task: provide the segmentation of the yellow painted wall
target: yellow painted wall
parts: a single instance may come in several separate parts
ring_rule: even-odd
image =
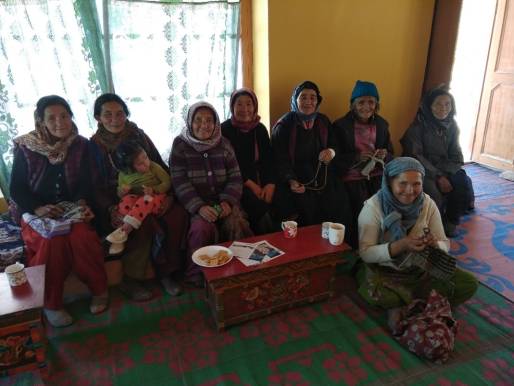
[[[269,60],[268,7],[268,0],[252,0],[252,25],[253,47],[253,87],[255,92],[259,99],[259,114],[263,123],[269,128],[270,116],[270,103]]]
[[[434,0],[253,0],[259,2],[266,1],[268,8],[268,52],[270,120],[273,124],[281,115],[289,110],[290,95],[294,87],[303,80],[311,80],[319,85],[324,101],[320,110],[333,120],[348,112],[350,94],[356,79],[373,81],[377,84],[381,99],[381,113],[389,122],[397,154],[401,150],[397,142],[413,118],[420,98],[430,37]],[[254,68],[254,76],[262,81],[261,68]],[[265,87],[261,84],[257,91],[265,92]],[[257,56],[262,46],[256,45]],[[259,92],[258,97],[266,97]]]

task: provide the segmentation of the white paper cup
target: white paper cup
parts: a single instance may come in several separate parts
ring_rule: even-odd
[[[339,245],[343,243],[345,234],[345,227],[343,224],[337,223],[331,223],[329,229],[329,242],[333,245]]]
[[[27,277],[24,268],[23,264],[17,262],[17,263],[7,266],[4,271],[8,279],[10,286],[14,287],[19,286],[27,282]]]
[[[323,222],[321,225],[321,237],[324,239],[328,239],[329,237],[329,233],[330,225],[333,223],[329,222]]]

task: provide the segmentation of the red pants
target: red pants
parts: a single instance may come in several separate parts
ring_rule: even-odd
[[[138,229],[145,218],[150,214],[159,214],[164,201],[166,198],[165,194],[159,193],[161,194],[152,194],[149,201],[145,195],[140,196],[131,194],[123,196],[118,206],[118,210],[121,214],[125,215],[124,222],[127,222],[135,228]],[[132,220],[126,221],[128,216]]]
[[[45,308],[55,310],[63,308],[63,286],[66,278],[72,270],[88,287],[93,295],[102,295],[107,289],[107,278],[104,265],[104,253],[99,238],[91,226],[85,223],[77,223],[72,225],[71,232],[66,235],[56,236],[50,239],[43,238],[22,220],[22,235],[26,248],[28,266],[32,266],[46,264],[45,283]]]

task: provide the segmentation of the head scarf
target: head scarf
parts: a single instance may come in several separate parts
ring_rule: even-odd
[[[51,135],[51,134],[44,124],[35,112],[34,114],[35,124],[35,130],[18,137],[13,140],[15,144],[24,146],[34,152],[45,156],[52,165],[62,164],[66,158],[68,150],[70,146],[78,135],[78,130],[74,122],[72,120],[72,128],[69,136],[63,139],[57,139]]]
[[[454,97],[449,93],[447,88],[443,85],[432,89],[427,92],[423,98],[417,113],[417,120],[422,123],[426,127],[430,127],[438,131],[449,128],[454,122],[454,117],[456,113]],[[446,118],[442,120],[437,119],[432,112],[431,107],[436,98],[442,95],[446,95],[450,97],[452,107],[451,110]]]
[[[201,101],[191,105],[188,111],[186,122],[186,127],[182,131],[180,136],[191,146],[198,152],[204,152],[218,145],[221,140],[221,130],[219,117],[214,107],[209,103]],[[205,140],[200,140],[195,137],[193,132],[192,125],[193,120],[196,113],[200,108],[207,108],[211,110],[215,119],[214,126],[214,130],[210,138]]]
[[[258,114],[258,102],[257,98],[255,94],[251,89],[247,88],[241,88],[234,91],[231,96],[230,101],[231,122],[234,127],[245,133],[247,133],[251,131],[257,126],[260,121],[260,117]],[[237,120],[234,113],[234,106],[236,101],[238,97],[244,95],[248,95],[252,100],[254,108],[254,114],[253,119],[249,122],[242,122]]]
[[[389,162],[385,167],[382,178],[382,185],[378,194],[381,202],[382,210],[384,215],[383,226],[383,232],[389,230],[391,237],[391,241],[398,240],[406,236],[407,232],[417,221],[423,205],[424,195],[420,194],[413,203],[407,205],[400,202],[395,198],[390,188],[389,183],[390,179],[406,171],[416,171],[421,173],[423,179],[425,175],[425,169],[419,161],[410,157],[398,157]]]
[[[304,128],[308,129],[312,128],[312,125],[317,116],[319,108],[323,98],[320,94],[318,86],[313,82],[309,81],[305,81],[294,88],[291,98],[291,110],[296,113],[297,117],[303,122]],[[310,89],[315,91],[317,96],[317,103],[316,108],[314,113],[308,115],[301,112],[299,109],[297,101],[299,94],[305,89]]]
[[[137,125],[133,122],[127,119],[124,128],[121,132],[113,133],[106,129],[102,123],[98,122],[97,128],[96,132],[91,139],[105,149],[108,153],[112,153],[116,149],[118,145],[127,140],[136,138],[140,130]]]

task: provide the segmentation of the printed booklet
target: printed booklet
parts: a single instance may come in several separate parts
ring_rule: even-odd
[[[257,265],[271,260],[284,254],[284,252],[275,247],[266,241],[264,240],[256,243],[246,243],[237,241],[233,242],[229,248],[236,257],[246,266]]]

